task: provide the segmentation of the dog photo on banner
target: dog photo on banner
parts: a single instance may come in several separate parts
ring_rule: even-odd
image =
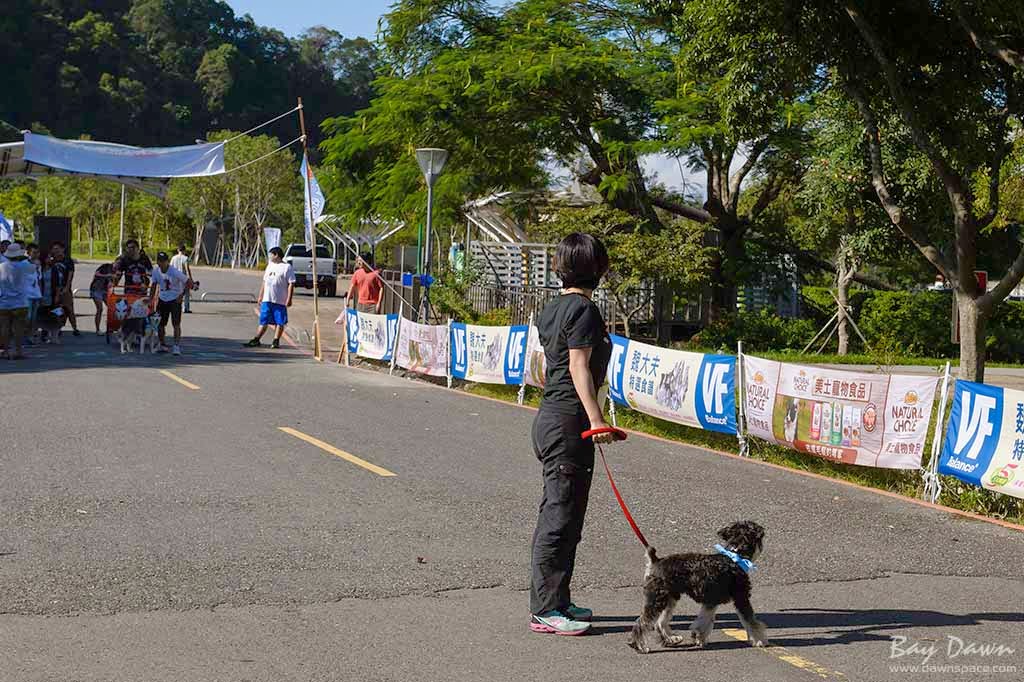
[[[426,325],[403,319],[399,329],[395,353],[397,366],[421,374],[438,377],[446,377],[448,373],[449,357],[449,331],[447,325]]]
[[[459,379],[481,383],[521,385],[523,378],[528,331],[527,325],[507,326],[483,326],[452,322],[450,346],[451,350],[452,376]]]

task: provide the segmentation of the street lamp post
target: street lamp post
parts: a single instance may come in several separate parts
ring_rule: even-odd
[[[433,148],[421,148],[416,150],[416,158],[426,180],[428,191],[428,198],[426,228],[424,243],[425,251],[425,256],[423,260],[423,274],[429,277],[431,269],[432,210],[433,188],[444,167],[448,157],[448,150]],[[429,313],[429,305],[428,288],[424,286],[424,296],[420,314],[424,322]]]

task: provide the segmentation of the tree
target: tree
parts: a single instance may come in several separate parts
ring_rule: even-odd
[[[1004,164],[1012,139],[1013,121],[1020,119],[1022,72],[1013,50],[997,47],[993,35],[1008,46],[1024,42],[1024,25],[1017,5],[1001,1],[935,2],[818,1],[803,3],[800,12],[790,12],[781,4],[760,4],[753,12],[737,12],[737,0],[658,3],[695,17],[720,32],[715,47],[736,82],[750,82],[755,63],[744,48],[752,41],[768,44],[775,53],[791,52],[803,59],[808,76],[817,77],[823,87],[837,89],[857,108],[865,135],[864,174],[870,179],[875,199],[892,224],[955,289],[961,330],[961,377],[977,381],[984,380],[985,326],[994,309],[1024,277],[1024,249],[1017,243],[1009,255],[980,250],[999,213],[1000,190],[1005,180]],[[943,193],[945,231],[922,219],[935,207],[922,203],[931,196],[925,179]],[[1002,271],[998,285],[991,292],[980,291],[973,271],[985,261]],[[906,164],[916,156],[924,160],[915,186],[893,173],[893,162]],[[899,143],[905,138],[911,142],[909,154]],[[982,192],[975,191],[977,177],[983,177]]]
[[[714,250],[703,245],[703,229],[694,223],[681,220],[671,229],[652,234],[635,228],[636,218],[622,211],[603,204],[585,209],[560,208],[530,229],[532,233],[555,243],[572,232],[588,232],[598,237],[604,242],[609,254],[610,266],[604,285],[616,303],[616,308],[626,336],[631,336],[633,318],[653,301],[647,297],[640,297],[629,303],[627,295],[656,281],[677,294],[694,294],[707,282]]]

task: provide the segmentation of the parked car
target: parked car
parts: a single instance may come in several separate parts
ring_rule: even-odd
[[[296,278],[296,287],[308,289],[313,289],[313,262],[310,251],[306,249],[304,244],[290,244],[285,251],[284,261],[291,264]],[[331,257],[327,247],[318,244],[316,248],[317,290],[321,296],[334,297],[337,292],[337,278],[338,270],[336,261]]]

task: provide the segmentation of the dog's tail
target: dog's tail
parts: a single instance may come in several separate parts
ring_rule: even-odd
[[[656,549],[652,546],[646,548],[647,562],[649,566],[658,563],[659,559],[656,553]]]

